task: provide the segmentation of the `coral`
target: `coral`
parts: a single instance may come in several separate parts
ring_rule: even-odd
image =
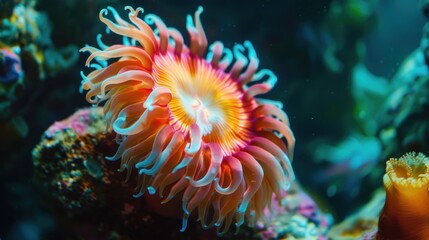
[[[352,93],[355,100],[355,108],[354,110],[356,119],[358,124],[358,128],[364,135],[374,137],[376,133],[378,125],[378,119],[374,117],[378,114],[389,91],[389,84],[388,79],[382,77],[376,76],[370,72],[364,64],[360,63],[355,66],[352,73]]]
[[[38,179],[42,181],[46,187],[56,186],[51,191],[57,199],[59,199],[62,205],[70,209],[78,208],[95,200],[95,187],[92,178],[100,180],[105,174],[101,167],[97,166],[101,159],[95,148],[96,144],[106,138],[101,130],[105,127],[100,116],[101,109],[94,109],[88,110],[80,110],[64,121],[57,122],[46,131],[43,137],[42,144],[38,145],[33,151],[33,161],[38,175]],[[81,126],[92,126],[95,130],[93,135],[88,135],[86,131],[81,131]],[[48,161],[56,154],[60,154],[57,157],[58,161],[52,163]],[[80,165],[87,170],[85,173],[80,169]],[[80,147],[69,152],[68,149],[72,149],[76,147]]]
[[[14,52],[7,48],[1,48],[0,51],[0,83],[5,84],[10,84],[18,81],[22,79],[23,75],[21,64],[21,61],[18,55],[17,56]]]
[[[178,236],[179,229],[172,227],[177,225],[177,220],[161,218],[155,215],[150,214],[150,209],[139,199],[131,197],[133,189],[129,187],[124,187],[122,175],[117,174],[118,163],[106,161],[104,156],[115,153],[117,145],[113,140],[113,136],[104,132],[106,126],[103,120],[102,109],[96,108],[79,110],[67,119],[55,123],[45,132],[40,142],[33,151],[33,160],[36,176],[48,198],[48,203],[55,211],[59,225],[68,230],[64,235],[74,239],[141,239],[142,237],[151,239],[156,237],[162,239],[199,239],[191,234],[199,234],[207,239],[214,239],[209,235],[213,232],[202,233],[197,229],[192,233]],[[156,226],[171,227],[170,232]],[[194,230],[194,225],[189,226]]]
[[[232,50],[226,49],[220,41],[211,45],[207,54],[207,41],[200,19],[202,7],[197,10],[194,17],[188,16],[187,27],[191,41],[189,48],[184,43],[183,37],[176,29],[167,27],[160,18],[152,14],[147,14],[144,21],[137,16],[144,9],[127,7],[130,22],[124,21],[112,7],[100,11],[100,19],[113,32],[123,36],[123,44],[106,46],[98,36],[99,49],[87,46],[81,50],[90,52],[86,65],[96,69],[83,78],[82,88],[87,91],[86,98],[91,104],[104,104],[104,114],[108,127],[118,134],[119,149],[109,160],[121,159],[121,170],[126,170],[128,178],[134,168],[139,173],[136,196],[159,193],[163,203],[167,203],[177,195],[181,197],[183,210],[182,232],[186,229],[188,219],[194,212],[204,227],[217,226],[220,234],[225,233],[233,222],[238,229],[246,220],[251,228],[259,221],[267,224],[269,220],[264,208],[270,207],[273,193],[281,203],[282,192],[287,190],[295,177],[290,163],[293,153],[295,139],[290,129],[288,117],[281,109],[281,103],[255,97],[271,90],[278,79],[269,69],[258,70],[259,61],[251,43],[236,44]],[[115,22],[104,17],[111,11]],[[119,59],[115,62],[106,60]],[[149,26],[155,24],[154,30]]]
[[[21,58],[15,53],[14,49],[7,47],[2,47],[0,42],[0,106],[0,125],[13,125],[13,120],[8,122],[3,122],[12,116],[11,107],[13,102],[16,101],[19,92],[23,86],[24,82],[24,73],[21,64]]]
[[[374,194],[371,200],[364,206],[355,213],[348,217],[344,220],[331,228],[328,233],[328,238],[331,239],[345,240],[360,239],[364,236],[368,236],[362,239],[375,239],[368,237],[374,235],[377,231],[378,218],[383,206],[386,196],[383,190],[379,189]]]
[[[46,15],[35,10],[33,4],[25,4],[21,3],[14,6],[13,14],[9,18],[1,20],[0,29],[0,45],[5,44],[12,47],[19,47],[18,51],[23,59],[24,57],[29,68],[28,70],[32,78],[37,77],[37,79],[42,80],[51,75],[55,75],[60,70],[64,70],[70,68],[77,60],[78,56],[76,47],[72,45],[67,46],[61,49],[56,49],[50,38],[51,30],[50,23]]]
[[[267,228],[263,228],[256,236],[266,240],[273,239],[326,239],[327,231],[332,224],[332,218],[329,214],[325,214],[321,212],[313,200],[302,190],[298,184],[294,183],[291,187],[290,191],[282,197],[283,206],[273,199],[272,211],[269,213],[272,220]]]
[[[106,126],[101,108],[92,108],[79,110],[67,119],[56,122],[45,131],[40,142],[33,151],[33,159],[36,177],[45,195],[44,203],[53,208],[56,216],[56,221],[65,232],[64,234],[71,239],[192,239],[220,239],[215,233],[214,229],[208,229],[204,230],[198,222],[190,221],[188,225],[189,230],[181,234],[179,224],[182,210],[173,201],[163,204],[164,213],[160,215],[158,210],[154,211],[157,206],[156,201],[161,201],[160,197],[145,194],[145,199],[132,197],[133,187],[124,183],[124,176],[116,171],[120,163],[116,161],[106,161],[106,156],[114,154],[118,147],[114,139],[114,134],[105,132]],[[268,227],[259,223],[253,228],[242,227],[236,235],[224,235],[222,239],[263,239],[268,240],[290,238],[299,238],[305,236],[321,239],[325,238],[327,230],[331,224],[329,217],[321,212],[310,197],[294,181],[288,194],[282,194],[281,199],[282,205],[273,195],[272,210],[268,213],[272,219]]]
[[[67,69],[77,62],[78,56],[78,52],[76,46],[70,45],[61,49],[56,49],[53,44],[50,37],[51,30],[49,22],[46,15],[35,10],[35,1],[31,0],[8,0],[4,1],[0,1],[0,114],[0,129],[12,134],[7,140],[0,140],[1,145],[0,150],[6,149],[27,136],[28,128],[27,124],[23,116],[31,106],[41,91],[43,82],[48,77],[52,77],[60,71]]]
[[[0,131],[8,137],[0,140],[0,151],[3,151],[8,148],[10,144],[15,142],[27,136],[28,132],[28,128],[24,119],[20,116],[14,115],[12,109],[13,104],[17,99],[20,91],[24,84],[24,73],[21,64],[21,58],[13,51],[15,50],[5,46],[2,47],[0,42]]]
[[[101,115],[101,108],[96,108],[92,109],[83,109],[76,112],[68,118],[64,120],[56,122],[52,125],[44,132],[47,137],[53,137],[57,133],[62,131],[66,129],[71,129],[79,135],[91,134],[95,134],[106,128],[105,124],[96,117]]]
[[[386,192],[386,201],[379,220],[378,228],[377,239],[429,239],[429,196],[428,192],[429,184],[429,160],[424,154],[412,152],[406,154],[398,159],[392,158],[386,163],[386,173],[384,176],[383,181]]]
[[[429,150],[427,144],[429,141],[429,125],[427,121],[427,113],[429,109],[429,70],[428,65],[429,61],[429,25],[425,25],[421,42],[419,47],[414,51],[404,60],[391,82],[387,97],[384,101],[382,107],[377,115],[378,125],[378,135],[385,148],[384,153],[384,157],[392,156],[396,156],[405,152],[409,152],[413,151],[420,152],[425,152]]]

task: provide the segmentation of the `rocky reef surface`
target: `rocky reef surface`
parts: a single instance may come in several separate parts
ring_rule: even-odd
[[[33,158],[37,179],[43,188],[47,200],[53,208],[60,225],[71,239],[79,237],[83,239],[135,239],[145,237],[152,239],[218,239],[214,229],[203,229],[195,219],[188,224],[188,228],[184,233],[180,232],[182,211],[180,202],[173,202],[161,205],[159,196],[146,194],[140,198],[133,198],[135,179],[126,180],[126,174],[118,172],[119,162],[109,161],[104,157],[113,155],[117,148],[114,134],[107,132],[100,107],[79,110],[67,119],[55,123],[46,130],[40,142],[33,151]],[[223,237],[229,239],[324,239],[332,222],[331,217],[321,212],[313,200],[300,188],[298,184],[294,184],[291,191],[284,194],[283,206],[276,201],[271,212],[273,222],[268,226],[259,226],[255,229],[244,227],[237,233],[230,233]]]

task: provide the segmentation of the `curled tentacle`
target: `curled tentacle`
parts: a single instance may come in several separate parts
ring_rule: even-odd
[[[199,187],[207,185],[211,183],[215,178],[218,173],[222,159],[223,158],[221,149],[218,144],[210,143],[208,143],[207,146],[210,150],[211,156],[211,160],[210,165],[207,171],[206,175],[205,175],[200,179],[196,180],[192,179],[189,179],[191,184],[195,187]]]

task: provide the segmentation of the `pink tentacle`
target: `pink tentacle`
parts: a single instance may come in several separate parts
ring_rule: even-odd
[[[210,165],[205,176],[204,176],[200,179],[196,180],[189,178],[191,186],[198,187],[205,186],[211,183],[215,178],[219,171],[221,162],[222,162],[223,156],[222,150],[218,143],[207,143],[206,145],[210,150],[211,154],[211,158]]]
[[[285,124],[288,126],[290,126],[289,118],[288,118],[286,113],[273,105],[269,104],[263,104],[265,105],[261,105],[254,109],[251,116],[253,118],[260,118],[260,117],[273,115],[278,118]]]
[[[168,30],[165,24],[162,20],[162,19],[157,16],[153,14],[149,14],[145,17],[145,21],[149,23],[150,24],[155,23],[156,26],[159,32],[159,49],[162,54],[165,54],[168,48],[168,44],[169,36]]]
[[[99,17],[102,22],[106,24],[107,27],[114,32],[120,35],[127,36],[131,38],[136,39],[144,48],[147,52],[151,59],[154,55],[154,45],[150,37],[145,34],[144,32],[140,31],[135,28],[118,25],[114,23],[108,19],[104,17],[103,18],[103,14],[107,14],[107,9],[104,9],[100,11]],[[131,24],[126,23],[129,25]]]
[[[115,48],[110,47],[104,51],[100,51],[92,53],[88,58],[85,65],[89,66],[90,62],[96,57],[102,57],[110,59],[110,58],[131,57],[132,57],[140,61],[140,62],[144,68],[150,70],[152,67],[152,61],[150,55],[143,49],[138,47],[132,46],[123,46],[119,48],[117,47],[113,47]]]
[[[252,79],[259,66],[259,60],[256,58],[250,58],[250,63],[249,63],[247,68],[246,71],[239,76],[238,81],[241,85],[244,85],[250,82]]]
[[[215,188],[217,192],[226,195],[233,194],[231,193],[235,192],[243,181],[243,171],[242,166],[239,160],[236,158],[232,156],[227,156],[224,160],[228,165],[231,170],[231,181],[230,185],[224,188],[219,185],[219,181],[217,179]]]
[[[292,166],[291,167],[291,162],[289,158],[285,152],[279,147],[275,144],[266,138],[262,137],[254,137],[251,142],[250,144],[256,146],[257,146],[271,153],[277,158],[278,158],[282,166],[282,169],[284,169],[286,174],[288,175],[290,180],[294,180],[295,178],[294,172]]]
[[[212,48],[212,54],[211,65],[215,68],[217,68],[220,60],[222,56],[224,47],[222,42],[217,41],[213,43]]]
[[[241,226],[244,222],[244,214],[248,207],[249,203],[254,195],[258,190],[263,182],[264,174],[263,168],[261,166],[255,159],[253,156],[246,152],[240,152],[234,155],[236,158],[240,160],[243,165],[247,170],[244,171],[246,176],[246,171],[250,172],[250,176],[247,176],[247,182],[248,186],[243,196],[243,199],[237,211],[237,221],[236,225],[237,227]]]
[[[154,163],[154,162],[159,156],[161,154],[164,147],[166,143],[174,133],[174,129],[170,126],[168,125],[166,126],[160,130],[154,140],[152,150],[148,157],[142,161],[138,163],[134,166],[138,169],[143,169],[150,165]]]
[[[194,15],[195,23],[198,33],[199,39],[199,43],[198,54],[200,57],[204,56],[205,52],[207,48],[207,39],[202,25],[201,22],[200,16],[203,11],[203,9],[200,5]]]
[[[280,195],[280,189],[288,190],[288,182],[283,171],[283,169],[280,164],[275,158],[272,154],[261,148],[257,146],[248,145],[244,150],[253,156],[262,166],[267,177],[266,178],[276,195]]]
[[[258,95],[267,93],[268,92],[272,89],[272,86],[268,84],[260,83],[259,84],[255,84],[249,87],[246,92],[245,95],[245,99],[249,100],[253,98]]]
[[[256,120],[253,124],[254,128],[257,129],[271,129],[277,131],[285,137],[288,145],[288,155],[291,160],[293,156],[294,147],[295,143],[295,138],[292,132],[289,127],[278,120],[270,117],[264,117]]]

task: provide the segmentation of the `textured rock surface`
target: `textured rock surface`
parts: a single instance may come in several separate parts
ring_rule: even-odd
[[[140,198],[133,198],[135,181],[132,177],[129,181],[125,183],[126,174],[118,172],[119,162],[112,162],[105,160],[105,156],[113,155],[117,148],[113,134],[105,133],[105,128],[100,109],[93,108],[80,110],[67,119],[53,124],[44,134],[40,143],[33,151],[33,160],[37,177],[45,192],[48,201],[55,211],[56,217],[68,236],[73,239],[77,237],[84,239],[132,239],[146,237],[150,239],[217,239],[214,229],[203,230],[195,219],[189,222],[188,228],[184,233],[180,233],[182,211],[180,202],[174,202],[162,205],[158,204],[159,200],[157,196],[144,196]],[[254,229],[244,227],[240,229],[238,235],[227,234],[226,239],[322,239],[330,225],[330,219],[320,212],[313,200],[300,189],[295,183],[292,190],[283,197],[284,206],[275,203],[271,212],[272,221],[269,227],[259,226]]]
[[[150,213],[142,198],[132,198],[133,190],[124,183],[124,175],[117,172],[119,162],[107,162],[104,156],[113,154],[117,148],[112,135],[102,133],[105,127],[102,120],[100,109],[85,109],[79,111],[66,120],[54,124],[45,132],[41,142],[33,151],[33,156],[36,173],[55,211],[57,218],[63,227],[68,230],[72,240],[78,238],[89,239],[134,239],[146,236],[150,239],[160,238],[164,239],[188,239],[193,237],[188,234],[180,234],[179,230],[180,224],[180,219],[166,219]],[[187,233],[194,234],[199,232],[195,230]],[[166,228],[171,230],[164,232]]]

